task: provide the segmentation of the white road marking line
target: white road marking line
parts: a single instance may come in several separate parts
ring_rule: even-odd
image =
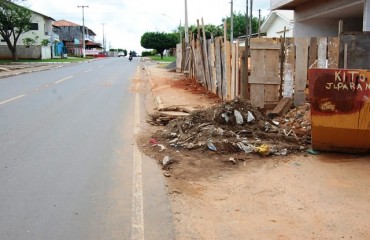
[[[83,71],[86,73],[92,71],[92,69],[88,69],[88,70]]]
[[[22,94],[22,95],[17,96],[6,100],[1,102],[0,101],[0,105],[10,102],[23,97],[27,95]]]
[[[136,240],[144,240],[144,220],[143,197],[142,174],[142,169],[141,162],[142,164],[141,154],[138,148],[135,143],[134,147],[133,160],[133,172],[132,207],[132,235],[131,239]],[[139,132],[140,115],[139,94],[136,94],[135,99],[135,118],[134,125],[135,123],[134,132],[135,134]]]
[[[69,79],[73,77],[74,76],[70,76],[65,78],[64,78],[55,82],[54,83],[54,84],[58,84]]]

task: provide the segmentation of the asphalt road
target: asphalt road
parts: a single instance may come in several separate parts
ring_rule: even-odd
[[[143,121],[143,93],[133,92],[132,79],[135,75],[139,66],[138,58],[130,63],[126,57],[94,61],[89,63],[72,64],[58,69],[27,74],[0,80],[0,239],[5,240],[61,239],[65,240],[104,239],[174,239],[172,220],[163,177],[154,160],[148,159],[138,151],[134,139],[134,134],[138,132]]]

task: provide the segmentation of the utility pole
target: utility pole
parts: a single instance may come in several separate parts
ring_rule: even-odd
[[[185,0],[185,42],[187,47],[189,43],[188,27],[188,11],[187,4],[187,0]]]
[[[257,10],[259,11],[258,26],[258,38],[260,38],[261,34],[261,30],[260,32],[261,28],[260,30],[261,20],[261,9]]]
[[[103,29],[103,43],[104,55],[106,52],[105,39],[104,27],[105,23],[102,23]]]
[[[243,77],[241,81],[241,98],[246,99],[248,98],[248,94],[249,88],[248,90],[249,74],[249,23],[248,10],[249,12],[248,1],[250,0],[246,0],[246,11],[245,15],[246,25],[245,46],[244,59],[245,66],[245,70],[243,72]]]
[[[250,18],[249,33],[251,38],[253,33],[252,29],[253,17],[253,11],[252,13],[253,9],[253,0],[250,0]]]
[[[231,7],[230,20],[230,42],[232,45],[233,41],[233,0],[231,0],[230,5],[231,3]]]
[[[82,33],[83,48],[82,50],[84,59],[86,57],[85,50],[86,46],[85,45],[85,31],[84,16],[84,8],[88,8],[90,6],[82,5],[80,6],[78,6],[78,8],[82,8],[82,18],[83,26]]]

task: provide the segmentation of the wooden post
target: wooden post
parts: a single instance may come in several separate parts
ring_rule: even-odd
[[[344,49],[344,69],[347,69],[348,65],[348,44],[345,44]]]
[[[239,97],[240,90],[238,89],[240,88],[239,81],[239,40],[238,38],[236,42],[236,45],[235,50],[236,48],[235,56],[235,86],[236,84],[235,89],[235,96],[238,97]]]
[[[295,106],[297,106],[305,102],[306,102],[306,94],[305,89],[306,91],[307,77],[308,55],[309,38],[295,38],[296,50],[296,75],[294,87],[294,102]]]
[[[217,95],[221,98],[219,99],[223,99],[222,96],[222,58],[221,47],[222,37],[217,37],[215,40],[215,66],[216,70],[215,85],[215,89],[217,89]]]
[[[213,92],[211,80],[210,82],[210,75],[209,64],[207,48],[207,41],[205,31],[204,22],[202,17],[201,19],[202,28],[203,36],[203,54],[205,74],[205,81],[207,84],[208,90],[211,92]]]
[[[229,93],[230,99],[228,100],[233,100],[235,97],[235,89],[236,83],[235,79],[236,71],[236,55],[235,50],[236,52],[235,43],[231,43],[231,74],[230,85],[229,90],[230,88],[230,95]]]
[[[318,60],[318,68],[327,68],[327,38],[325,37],[321,37],[319,38],[318,39]]]
[[[283,95],[284,76],[284,71],[285,53],[285,44],[286,30],[286,26],[284,26],[284,31],[283,38],[280,38],[281,43],[280,58],[280,77],[281,79],[279,91],[279,99],[281,99]]]

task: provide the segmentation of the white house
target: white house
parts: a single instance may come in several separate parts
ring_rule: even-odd
[[[270,0],[271,10],[294,10],[294,37],[321,37],[338,36],[339,33],[344,32],[365,32],[370,31],[370,0],[289,0]]]
[[[32,23],[31,30],[27,32],[21,34],[16,44],[21,46],[24,45],[23,40],[23,39],[27,38],[31,38],[35,40],[35,45],[41,45],[41,40],[46,39],[50,41],[50,42],[59,41],[59,36],[54,32],[53,31],[53,24],[52,26],[53,21],[55,21],[53,18],[31,10],[32,12]],[[4,39],[0,36],[0,47],[2,44],[2,46],[6,45],[6,43]]]
[[[261,27],[261,32],[266,34],[267,37],[284,37],[284,31],[285,33],[285,37],[293,37],[294,17],[294,11],[290,10],[273,10],[275,11],[271,11],[264,22]]]

